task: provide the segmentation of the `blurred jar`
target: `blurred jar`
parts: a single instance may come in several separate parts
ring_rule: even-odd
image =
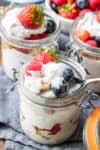
[[[54,32],[53,32],[47,35],[49,36],[41,39],[35,40],[29,40],[18,38],[16,35],[18,32],[18,36],[20,34],[20,30],[17,28],[18,29],[16,34],[14,35],[8,35],[5,29],[2,25],[2,21],[7,13],[8,11],[0,18],[0,32],[2,39],[1,43],[2,53],[2,57],[4,69],[6,73],[11,79],[15,79],[15,74],[19,75],[18,74],[19,70],[22,65],[23,64],[32,59],[35,52],[39,50],[43,47],[51,47],[56,49],[57,47],[57,41],[59,37],[60,29],[60,24],[59,20],[54,20],[56,19],[52,16],[51,16],[49,11],[45,9],[44,8],[44,13],[46,17],[54,22],[56,27]],[[9,24],[9,20],[8,18],[8,22],[7,27]],[[12,19],[11,20],[12,22]],[[11,29],[12,31],[12,28]]]
[[[94,26],[95,24],[96,23],[92,24],[88,18],[87,21],[84,21],[82,20],[85,20],[85,15],[81,15],[83,16],[78,17],[74,23],[73,26],[71,33],[70,32],[71,38],[71,46],[69,51],[68,54],[69,55],[74,58],[78,60],[79,63],[81,63],[85,70],[87,74],[87,78],[91,78],[100,77],[100,47],[94,47],[89,45],[85,42],[84,42],[77,37],[76,34],[77,31],[81,31],[82,32],[83,30],[88,31],[88,29],[92,32],[94,32],[94,28],[96,33],[97,32],[100,32],[95,30],[96,27],[97,29],[98,25]],[[96,92],[100,92],[100,85],[98,82],[98,84],[94,86],[94,85],[90,87],[91,89],[92,90]],[[91,12],[87,13],[87,17],[89,17],[89,14],[95,15],[96,14]],[[93,18],[94,17],[90,16],[90,19],[93,20]],[[85,23],[83,25],[79,25],[82,24],[82,21]],[[81,27],[84,26],[83,28]]]

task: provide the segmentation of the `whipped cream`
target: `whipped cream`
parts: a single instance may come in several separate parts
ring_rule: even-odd
[[[26,74],[25,79],[25,87],[26,87],[32,91],[34,93],[40,93],[42,86],[42,82],[45,83],[51,82],[49,83],[51,83],[51,87],[55,87],[55,88],[59,89],[59,88],[62,84],[63,83],[63,79],[62,75],[64,71],[67,67],[66,64],[62,63],[50,62],[46,64],[43,64],[42,69],[39,74],[39,71],[31,71],[29,72],[33,75],[31,76],[27,76]],[[61,69],[59,68],[62,67]]]
[[[97,21],[96,16],[94,13],[91,12],[87,13],[86,13],[82,19],[81,18],[77,26],[78,31],[80,29],[81,30],[85,30],[89,31],[89,33],[93,36],[100,36],[100,23]]]
[[[70,94],[80,88],[81,85],[80,84],[75,82],[74,80],[70,81],[67,81],[67,83],[64,79],[63,74],[66,69],[69,68],[66,64],[58,62],[50,62],[46,64],[44,64],[42,65],[42,69],[39,71],[29,71],[27,72],[31,74],[31,76],[30,76],[26,74],[25,75],[25,79],[24,83],[25,87],[31,91],[32,93],[36,93],[36,94],[40,93],[43,96],[49,98],[49,97],[52,98],[56,97],[56,96],[53,91],[52,89],[54,88],[59,90],[62,86],[63,89],[65,85],[68,90],[69,91],[65,91],[66,94]],[[45,84],[47,88],[48,86],[50,87],[44,90],[42,90],[44,86]]]
[[[67,67],[66,64],[62,63],[58,63],[50,62],[50,63],[43,65],[43,70],[42,68],[43,74],[45,77],[45,78],[41,79],[44,81],[42,82],[46,82],[50,81],[56,77],[62,77],[62,75],[64,71]]]
[[[45,32],[46,30],[46,25],[47,21],[46,20],[47,20],[45,16],[45,20],[42,26],[40,28],[36,29],[27,29],[23,27],[17,17],[17,14],[21,12],[19,11],[22,11],[23,8],[15,8],[10,10],[5,14],[5,16],[2,20],[1,22],[3,27],[6,32],[8,36],[14,36],[21,39],[25,39],[26,37],[30,37],[30,35],[35,34],[40,34]]]

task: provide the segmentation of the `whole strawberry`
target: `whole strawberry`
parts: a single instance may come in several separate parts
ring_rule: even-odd
[[[63,5],[67,3],[67,0],[52,0],[52,2],[56,4],[58,6],[59,6]]]
[[[97,9],[100,10],[100,0],[89,0],[89,4],[92,9],[97,10]]]
[[[72,19],[74,19],[78,16],[79,12],[75,4],[76,3],[68,3],[60,7],[59,8],[59,15],[60,15],[65,18]]]
[[[89,32],[85,30],[85,31],[84,31],[79,30],[75,31],[76,38],[77,37],[82,41],[84,42],[90,39],[91,36]]]
[[[21,24],[26,28],[31,29],[35,29],[41,27],[43,23],[44,19],[44,14],[42,9],[43,8],[37,5],[30,5],[25,7],[20,11],[19,15],[18,13],[18,18]]]
[[[45,51],[38,53],[34,58],[34,60],[40,63],[41,64],[46,64],[50,62],[52,62],[56,60],[54,56],[52,55],[50,54],[52,53],[47,52],[43,52]]]

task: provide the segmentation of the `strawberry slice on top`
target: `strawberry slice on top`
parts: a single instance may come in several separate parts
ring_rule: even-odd
[[[36,29],[42,26],[44,19],[44,15],[42,7],[41,7],[38,5],[31,5],[24,7],[19,13],[17,16],[20,22],[25,28],[32,29]]]
[[[53,54],[50,53],[50,52],[40,51],[42,52],[38,52],[34,57],[33,61],[29,64],[27,65],[25,70],[26,74],[26,75],[31,76],[30,70],[31,71],[36,71],[34,72],[39,71],[41,72],[42,66],[43,64],[47,64],[47,63],[56,61],[56,59]]]
[[[27,76],[31,76],[31,72],[29,71],[41,71],[42,66],[39,62],[35,61],[32,62],[32,63],[26,66],[25,71],[25,72]]]

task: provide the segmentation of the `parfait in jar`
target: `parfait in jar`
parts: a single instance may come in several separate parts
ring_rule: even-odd
[[[20,103],[20,121],[22,128],[27,135],[32,139],[40,143],[47,144],[58,144],[63,142],[73,134],[76,128],[78,122],[79,114],[80,106],[79,108],[79,103],[81,103],[81,99],[83,98],[85,91],[85,89],[81,90],[83,86],[84,80],[85,78],[84,69],[77,64],[70,60],[64,60],[64,58],[57,57],[56,53],[52,50],[52,51],[48,50],[50,51],[44,51],[37,53],[31,63],[24,65],[20,73],[19,83]],[[79,71],[78,69],[80,69],[80,73]]]
[[[59,28],[60,28],[60,24],[58,20],[54,21],[56,20],[51,16],[49,11],[42,8],[41,6],[37,5],[26,5],[28,6],[18,7],[12,8],[5,12],[0,19],[0,33],[2,37],[2,53],[3,63],[4,69],[7,75],[12,79],[14,79],[15,75],[15,72],[18,76],[19,70],[22,64],[28,62],[26,61],[32,60],[34,54],[36,49],[36,51],[42,47],[47,46],[48,48],[48,45],[54,48],[58,47],[57,46],[57,43],[56,43],[59,36],[58,35],[60,31]]]

